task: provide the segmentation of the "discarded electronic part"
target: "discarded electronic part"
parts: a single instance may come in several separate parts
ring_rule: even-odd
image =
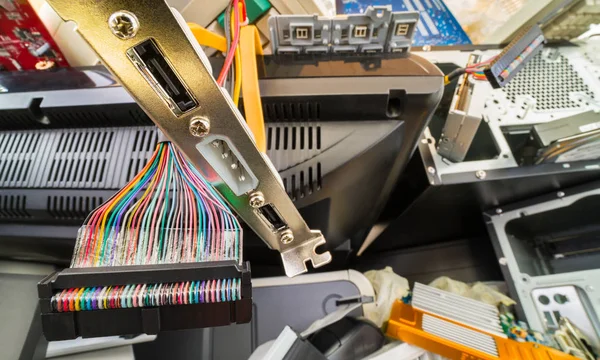
[[[545,123],[533,125],[532,135],[539,149],[535,163],[547,163],[552,162],[561,163],[585,160],[594,160],[600,158],[600,113],[593,111],[587,111],[587,112]]]
[[[600,272],[597,265],[600,255],[596,242],[588,240],[595,235],[596,218],[593,214],[600,196],[600,183],[594,182],[574,188],[566,189],[511,205],[504,205],[500,214],[492,210],[484,213],[489,233],[497,255],[505,265],[501,267],[512,297],[518,304],[516,310],[519,317],[528,323],[530,329],[542,332],[556,330],[561,327],[560,319],[567,318],[586,336],[588,344],[596,350],[600,349],[600,323],[597,315],[600,310],[597,300],[597,290],[600,286]]]
[[[454,162],[462,162],[465,158],[482,120],[482,116],[473,116],[468,114],[468,111],[474,87],[473,83],[469,81],[469,74],[464,74],[461,79],[451,104],[449,113],[440,138],[437,151],[443,157]],[[480,61],[481,56],[472,54],[469,59],[469,64],[474,64]]]
[[[398,299],[393,305],[387,328],[386,335],[435,353],[445,358],[456,359],[511,360],[516,358],[515,354],[522,355],[518,358],[540,358],[558,360],[576,360],[577,358],[541,344],[530,342],[520,342],[510,339],[503,333],[498,317],[498,311],[496,307],[464,297],[416,283],[412,307]]]
[[[331,18],[313,15],[281,15],[270,17],[269,22],[273,52],[278,54],[351,53],[371,53],[394,52],[407,53],[410,49],[415,28],[419,18],[419,12],[391,12],[391,6],[369,6],[364,14],[346,15]]]
[[[495,88],[503,87],[508,84],[511,79],[520,71],[522,67],[536,55],[542,49],[545,42],[545,38],[539,26],[533,24],[533,26],[520,32],[486,68],[484,72],[491,85]]]
[[[245,223],[263,239],[269,247],[280,251],[287,276],[294,276],[307,271],[306,262],[310,260],[315,268],[331,262],[330,252],[317,253],[315,248],[326,243],[322,233],[309,228],[284,190],[281,180],[268,159],[259,152],[241,115],[229,97],[215,82],[207,59],[193,39],[182,17],[162,0],[144,1],[126,0],[104,1],[87,0],[74,3],[68,0],[53,0],[49,3],[65,21],[76,21],[78,31],[98,54],[109,69],[162,131],[167,135],[218,190]],[[209,121],[210,127],[202,137],[189,126],[200,118]],[[264,196],[266,205],[257,209],[251,206],[249,193],[260,191]],[[120,26],[114,26],[105,20],[118,13]],[[119,36],[121,31],[127,31],[127,36]],[[300,32],[301,37],[311,34]],[[130,24],[137,24],[134,30]]]

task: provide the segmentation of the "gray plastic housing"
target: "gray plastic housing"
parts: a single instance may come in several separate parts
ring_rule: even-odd
[[[342,53],[370,53],[393,52],[410,52],[414,30],[419,19],[419,12],[391,12],[391,6],[369,6],[364,14],[346,15],[331,18],[314,15],[281,15],[270,17],[269,24],[273,53],[280,54]]]
[[[295,15],[291,16],[274,16],[269,19],[269,27],[271,32],[272,46],[280,54],[297,54],[302,52],[311,53],[325,53],[329,52],[329,45],[331,41],[331,19],[327,17],[323,17],[315,15]]]

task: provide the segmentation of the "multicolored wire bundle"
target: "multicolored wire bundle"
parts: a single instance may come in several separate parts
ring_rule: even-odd
[[[52,297],[51,302],[52,310],[58,312],[68,312],[127,308],[132,308],[209,303],[235,301],[241,299],[241,279],[227,279],[225,280],[216,280],[159,284],[138,284],[132,285],[77,288],[66,289]]]
[[[93,211],[80,228],[72,260],[71,267],[86,267],[163,264],[230,260],[240,261],[242,229],[237,219],[219,195],[179,151],[175,146],[168,142],[160,142],[148,163],[140,173],[108,201]]]
[[[480,80],[485,81],[487,79],[483,71],[486,66],[493,61],[495,57],[491,57],[491,58],[485,61],[467,66],[466,68],[459,68],[454,70],[444,77],[444,82],[446,86],[453,80],[459,77],[464,74],[469,74],[476,80]]]
[[[540,35],[532,41],[519,56],[518,56],[500,73],[500,77],[504,79],[508,78],[511,72],[515,70],[520,64],[524,62],[527,57],[541,44],[545,41],[544,35]]]
[[[238,105],[241,89],[241,73],[242,69],[239,45],[240,39],[240,32],[241,26],[248,23],[245,0],[232,0],[226,10],[224,20],[225,35],[227,42],[227,50],[225,54],[225,61],[222,69],[217,79],[217,83],[222,87],[227,83],[227,87],[236,106]]]
[[[171,142],[160,142],[145,168],[121,190],[90,214],[79,231],[71,264],[72,268],[168,264],[233,260],[241,264],[242,227],[221,197]],[[53,310],[60,312],[201,303],[208,302],[234,301],[241,298],[241,279],[214,279],[205,281],[89,287],[65,289],[51,297]]]

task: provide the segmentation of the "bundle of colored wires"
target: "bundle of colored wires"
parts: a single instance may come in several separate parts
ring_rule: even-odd
[[[232,0],[226,10],[224,20],[224,25],[227,44],[227,50],[223,67],[217,79],[217,83],[223,87],[227,82],[227,87],[234,101],[235,105],[238,105],[241,88],[241,62],[239,46],[241,26],[247,23],[246,7],[245,0]]]
[[[488,64],[493,61],[494,57],[492,57],[485,61],[467,66],[466,68],[459,68],[454,70],[445,76],[444,81],[445,85],[448,85],[450,82],[464,74],[470,74],[474,79],[479,80],[487,80],[487,79],[483,71]]]
[[[90,267],[165,264],[230,260],[241,262],[242,229],[237,219],[217,192],[201,175],[176,147],[169,142],[160,142],[148,163],[127,185],[106,202],[92,212],[79,230],[71,267]]]

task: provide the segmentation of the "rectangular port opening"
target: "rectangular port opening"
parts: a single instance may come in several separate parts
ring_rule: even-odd
[[[272,204],[266,204],[258,209],[261,215],[264,219],[275,231],[279,231],[287,227],[287,225],[281,217],[279,213],[276,209]]]
[[[363,38],[367,37],[368,27],[363,25],[359,26],[356,26],[354,30],[354,37],[359,38]]]
[[[408,33],[410,28],[410,24],[397,24],[395,34],[397,36],[406,36]]]
[[[310,27],[296,27],[295,32],[296,39],[303,40],[305,40],[309,38]]]
[[[240,196],[254,189],[258,186],[258,180],[245,161],[237,149],[225,139],[220,139],[216,137],[208,136],[203,142],[196,145],[197,149],[224,182],[236,196]]]
[[[169,61],[158,47],[154,40],[150,39],[135,46],[127,51],[128,56],[151,86],[176,115],[180,115],[197,107],[198,103],[186,86],[170,65]]]

